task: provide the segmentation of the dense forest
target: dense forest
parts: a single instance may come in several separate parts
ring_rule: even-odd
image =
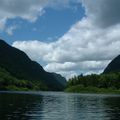
[[[119,55],[111,61],[105,69],[104,72],[99,75],[95,74],[88,75],[84,76],[82,74],[78,76],[74,76],[73,78],[69,79],[66,91],[71,92],[89,92],[94,93],[92,92],[101,93],[120,93],[120,55]]]
[[[78,76],[74,76],[73,78],[69,79],[68,84],[66,91],[71,92],[102,92],[100,93],[105,92],[119,92],[120,94],[120,72],[117,73],[103,74],[98,75],[94,74],[83,76],[82,74]]]

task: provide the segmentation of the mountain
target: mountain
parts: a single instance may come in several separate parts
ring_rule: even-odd
[[[120,72],[120,55],[119,55],[111,61],[105,69],[103,73],[109,73],[116,72]]]
[[[38,82],[39,81],[46,85],[49,90],[63,90],[67,83],[65,79],[60,75],[58,75],[54,73],[50,73],[45,71],[41,65],[36,62],[31,60],[24,52],[9,45],[4,41],[2,40],[0,40],[0,67],[4,68],[6,70],[13,76],[19,79],[23,79],[33,81],[35,82],[36,81]]]

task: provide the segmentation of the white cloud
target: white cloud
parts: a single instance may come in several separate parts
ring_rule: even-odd
[[[13,43],[13,46],[18,48],[24,51],[29,55],[31,59],[39,61],[43,60],[44,62],[45,60],[45,59],[49,52],[54,50],[53,45],[51,44],[44,43],[36,40],[34,41],[17,41]]]
[[[81,62],[72,62],[58,63],[50,63],[44,67],[46,69],[44,70],[56,72],[63,71],[74,71],[72,70],[77,71],[75,70],[80,71],[82,72],[83,71],[89,72],[91,70],[97,71],[101,70],[106,66],[109,61],[102,61],[104,62],[98,61],[85,61]]]
[[[55,42],[49,43],[45,43],[37,41],[17,41],[13,43],[13,47],[14,46],[26,52],[31,58],[40,62],[40,61],[44,61],[48,64],[44,67],[47,71],[62,73],[62,74],[70,71],[74,71],[74,72],[79,70],[79,73],[89,73],[89,71],[96,72],[102,71],[111,59],[112,59],[120,53],[119,47],[120,43],[119,38],[120,38],[120,34],[118,34],[120,30],[120,29],[119,25],[106,29],[97,28],[90,23],[92,22],[85,20],[87,19],[82,19],[84,20],[80,21],[73,26],[72,27],[66,34],[57,41]]]
[[[93,1],[83,0],[83,4],[85,8],[87,16],[82,19],[72,26],[71,29],[55,42],[47,43],[40,42],[36,40],[37,41],[17,41],[13,43],[13,46],[18,48],[24,51],[33,59],[38,61],[38,62],[42,61],[46,62],[45,69],[52,72],[57,72],[67,76],[67,78],[71,74],[77,74],[84,73],[86,74],[95,72],[98,73],[103,70],[110,61],[111,60],[119,54],[120,54],[120,48],[119,50],[120,42],[120,25],[119,16],[120,18],[119,12],[115,12],[120,8],[120,3],[115,0],[104,0],[98,1],[100,0]],[[117,3],[117,8],[113,5],[116,5]],[[116,19],[112,20],[114,16]]]
[[[63,75],[61,76],[64,76],[68,79],[78,75],[76,72],[77,71],[60,71],[56,73]]]

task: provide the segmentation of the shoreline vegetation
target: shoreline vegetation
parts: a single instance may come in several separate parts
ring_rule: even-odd
[[[72,93],[92,93],[95,94],[93,93],[102,94],[120,94],[120,89],[118,90],[111,88],[104,88],[90,87],[84,87],[80,85],[75,85],[77,86],[72,86],[68,88],[65,89],[65,92]]]
[[[111,93],[120,94],[120,73],[118,72],[116,73],[102,74],[98,75],[94,74],[83,76],[82,74],[78,76],[72,77],[74,78],[69,79],[67,87],[65,90],[65,92],[80,93]]]
[[[108,74],[102,74],[98,75],[94,74],[83,76],[82,74],[78,76],[76,76],[70,79],[69,80],[65,89],[64,92],[75,93],[98,93],[106,94],[104,93],[111,94],[120,94],[120,73],[110,73]],[[49,89],[42,83],[37,81],[31,82],[33,81],[19,79],[15,77],[14,77],[8,72],[5,69],[1,68],[0,69],[0,90],[3,91],[49,91]]]
[[[74,78],[69,79],[66,89],[64,90],[65,92],[76,93],[107,93],[120,94],[120,73],[111,73],[109,74],[105,74],[97,75],[95,74],[84,76],[82,74],[78,76],[72,77]],[[14,77],[8,72],[4,69],[0,68],[0,90],[13,91],[48,91],[47,87],[43,84],[39,82],[33,82],[28,80],[24,80],[18,79]]]

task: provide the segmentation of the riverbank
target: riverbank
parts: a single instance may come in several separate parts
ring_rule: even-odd
[[[90,87],[83,87],[79,85],[75,86],[72,86],[65,89],[64,92],[71,93],[88,93],[103,94],[120,94],[120,89],[116,90],[118,89],[108,88],[104,88]],[[34,89],[36,88],[31,89],[24,87],[17,87],[13,85],[9,85],[11,86],[4,86],[4,88],[0,89],[0,90],[9,91],[42,91],[39,89]],[[41,90],[44,91],[49,91],[47,90]]]
[[[107,88],[103,88],[91,87],[84,87],[80,85],[75,85],[77,86],[71,86],[65,89],[65,92],[78,93],[99,93],[97,94],[101,93],[105,94],[103,93],[107,94],[105,93],[112,94],[120,94],[120,89]]]

